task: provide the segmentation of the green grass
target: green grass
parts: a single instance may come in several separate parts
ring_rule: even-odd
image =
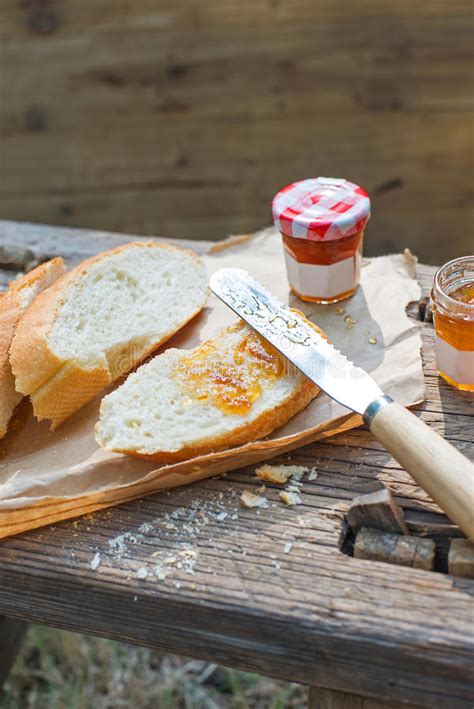
[[[233,670],[210,663],[157,653],[149,649],[39,626],[31,626],[4,689],[4,695],[0,703],[1,709],[118,709],[122,707],[134,709],[301,709],[306,706],[307,688],[250,673]]]

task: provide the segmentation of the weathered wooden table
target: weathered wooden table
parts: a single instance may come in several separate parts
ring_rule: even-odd
[[[449,539],[460,534],[366,429],[360,428],[291,453],[291,463],[317,466],[318,479],[303,484],[302,505],[290,508],[278,503],[278,492],[269,488],[270,509],[259,511],[239,508],[240,493],[259,485],[252,467],[232,473],[6,540],[0,544],[0,612],[10,619],[20,619],[140,644],[279,677],[321,688],[312,692],[313,707],[398,706],[405,703],[433,707],[471,707],[474,701],[472,666],[474,581],[455,578],[446,574],[446,552]],[[438,543],[437,573],[354,559],[340,550],[343,515],[353,496],[378,489],[383,481],[403,508],[412,533],[432,536]],[[16,272],[54,255],[63,254],[69,265],[92,253],[128,240],[128,236],[0,222],[0,281],[3,286]],[[434,364],[432,326],[423,322],[424,360],[427,400],[418,410],[420,417],[468,455],[473,455],[472,399],[439,381]],[[6,619],[0,625],[0,662],[5,672],[22,624]],[[433,268],[420,266],[418,275],[426,294],[432,281]],[[414,304],[411,315],[417,318],[419,310]]]

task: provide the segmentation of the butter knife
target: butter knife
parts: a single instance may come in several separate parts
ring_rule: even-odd
[[[304,319],[281,303],[263,286],[240,268],[223,268],[214,273],[210,280],[210,289],[227,305],[333,399],[349,409],[360,414],[373,434],[470,539],[474,539],[474,465],[460,452],[408,410],[387,396],[368,373],[356,366],[323,337],[305,323]]]

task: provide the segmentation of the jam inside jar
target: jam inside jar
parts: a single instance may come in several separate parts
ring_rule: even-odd
[[[282,234],[288,276],[292,291],[302,300],[324,304],[334,303],[349,297],[354,294],[359,285],[364,229],[354,234],[335,241],[312,241],[299,239]],[[319,288],[320,295],[308,295],[307,291],[312,287],[307,283],[308,280]],[[305,264],[311,265],[312,269],[304,269]]]
[[[453,260],[441,267],[436,273],[431,294],[431,304],[435,329],[435,343],[438,372],[448,383],[461,390],[474,391],[474,255]]]
[[[288,281],[292,291],[302,300],[325,304],[333,303],[349,297],[355,292],[359,284],[362,249],[365,225],[370,217],[370,200],[366,191],[359,186],[345,179],[317,177],[290,184],[275,195],[272,204],[273,219],[282,236]]]

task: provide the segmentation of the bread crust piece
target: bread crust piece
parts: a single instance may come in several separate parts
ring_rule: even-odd
[[[320,390],[315,384],[305,377],[302,381],[301,386],[286,399],[277,406],[263,413],[256,419],[236,429],[231,434],[227,433],[214,438],[204,439],[198,445],[182,447],[179,451],[169,452],[159,452],[151,454],[140,453],[139,451],[116,448],[111,449],[106,446],[101,446],[108,450],[141,458],[158,461],[164,464],[171,464],[206,454],[220,451],[242,445],[249,442],[263,438],[284,424],[291,418],[304,409],[318,394]],[[100,440],[96,437],[97,442],[101,445]]]
[[[0,438],[3,438],[7,431],[9,421],[16,406],[22,398],[22,394],[15,389],[15,380],[13,375],[9,358],[9,351],[16,328],[22,314],[38,293],[49,287],[64,274],[64,263],[62,258],[57,257],[37,267],[25,275],[11,282],[6,293],[0,296]]]
[[[46,291],[39,295],[31,306],[20,319],[10,349],[10,360],[18,391],[30,395],[35,415],[39,420],[50,419],[53,430],[68,417],[97,395],[103,388],[136,365],[162,344],[201,310],[205,302],[193,311],[186,320],[168,332],[158,341],[141,350],[135,349],[135,357],[129,359],[126,370],[122,367],[116,367],[114,362],[107,362],[105,358],[89,366],[73,361],[60,359],[49,347],[48,337],[67,288],[81,279],[92,266],[114,255],[131,248],[159,248],[192,255],[201,268],[201,261],[194,252],[170,245],[157,242],[131,242],[89,258],[67,273]]]

